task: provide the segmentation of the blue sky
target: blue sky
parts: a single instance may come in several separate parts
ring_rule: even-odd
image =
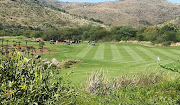
[[[167,0],[174,3],[180,3],[180,0]]]
[[[58,0],[60,1],[64,1],[67,2],[65,1],[72,2],[101,2],[112,1],[116,1],[114,0]],[[167,0],[170,2],[176,3],[180,3],[180,0]]]

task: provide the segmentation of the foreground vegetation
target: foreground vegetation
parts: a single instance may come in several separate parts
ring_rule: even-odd
[[[74,87],[71,83],[63,81],[63,77],[55,78],[53,74],[62,73],[55,67],[50,65],[46,65],[39,60],[25,58],[21,53],[17,52],[11,52],[7,55],[1,55],[1,59],[0,66],[1,64],[0,76],[1,80],[0,85],[0,93],[1,97],[0,98],[1,104],[53,104],[114,104],[164,104],[170,104],[175,105],[180,103],[180,90],[179,86],[180,86],[179,74],[168,73],[169,75],[165,72],[156,70],[152,72],[144,73],[130,77],[126,76],[121,76],[112,80],[112,81],[107,78],[103,71],[99,71],[92,74],[87,81],[87,84],[83,87],[78,87],[74,88]]]

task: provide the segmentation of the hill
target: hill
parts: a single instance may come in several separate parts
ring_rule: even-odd
[[[0,23],[3,27],[8,28],[21,28],[26,27],[35,28],[46,29],[51,28],[55,29],[67,27],[74,27],[86,25],[90,24],[95,25],[100,25],[104,27],[106,27],[104,25],[86,20],[80,17],[73,15],[69,14],[62,10],[52,6],[50,6],[44,3],[42,3],[37,0],[1,0],[0,3]]]
[[[180,27],[180,16],[179,16],[175,18],[163,23],[158,25],[159,26],[163,26],[167,24],[172,24],[178,27]]]
[[[114,26],[119,25],[126,25],[130,26],[139,27],[151,25],[156,25],[163,22],[168,21],[177,16],[180,14],[180,4],[176,3],[171,3],[165,0],[120,0],[118,1],[109,2],[97,3],[88,3],[68,2],[57,2],[56,0],[56,6],[58,6],[60,8],[64,9],[70,13],[76,14],[82,16],[88,17],[89,19],[92,18],[102,20],[104,23],[109,24]],[[43,0],[46,1],[50,1],[48,0]]]

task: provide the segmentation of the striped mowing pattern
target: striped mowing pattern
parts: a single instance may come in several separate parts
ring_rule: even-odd
[[[123,59],[123,57],[120,53],[119,50],[116,45],[112,44],[110,45],[112,54],[112,60],[118,60]]]
[[[161,49],[155,49],[153,50],[157,51],[163,55],[168,57],[169,58],[175,58],[177,57],[172,54]]]
[[[130,47],[128,46],[122,46],[128,53],[133,59],[135,61],[144,61],[144,59],[137,53]]]
[[[140,47],[138,46],[139,47],[135,47],[143,52],[152,59],[157,59],[157,55],[153,54],[151,51],[146,48]]]
[[[171,49],[171,51],[176,52],[174,53],[180,54],[180,50]]]
[[[92,49],[92,46],[87,46],[83,51],[76,55],[78,57],[82,58],[86,56],[88,52]]]
[[[168,63],[168,62],[171,63],[173,62],[171,58],[175,59],[179,59],[180,50],[176,49],[159,48],[153,47],[155,48],[149,48],[142,46],[131,45],[117,44],[113,44],[101,43],[94,46],[87,46],[85,45],[81,47],[78,47],[77,53],[76,55],[77,59],[79,58],[89,60],[96,60],[108,62],[121,63],[133,64],[137,66],[148,66],[155,65],[157,61],[157,57],[160,57],[161,63],[169,64]]]
[[[110,44],[105,44],[104,55],[104,59],[107,60],[112,60],[112,53],[111,49]]]
[[[104,53],[105,45],[104,44],[100,44],[98,47],[98,49],[97,49],[95,54],[93,58],[94,59],[99,60],[103,60],[104,58]]]

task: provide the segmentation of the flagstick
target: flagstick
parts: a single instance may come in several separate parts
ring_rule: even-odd
[[[155,72],[157,70],[160,59],[158,56],[156,66]]]

